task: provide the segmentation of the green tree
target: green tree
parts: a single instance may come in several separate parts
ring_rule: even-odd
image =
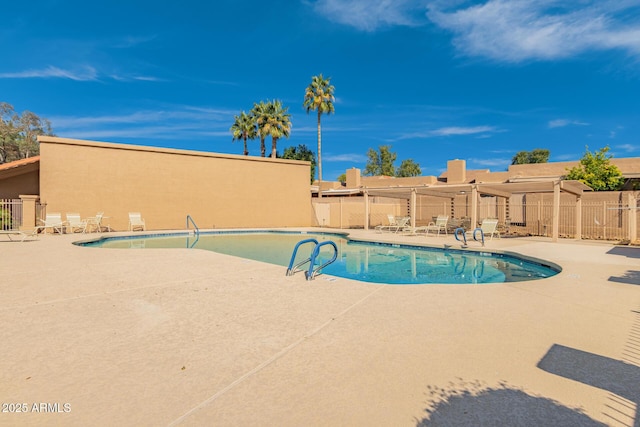
[[[516,154],[512,160],[512,165],[523,164],[543,163],[547,163],[551,152],[547,149],[535,149],[531,151],[521,151]]]
[[[230,129],[233,137],[231,141],[243,140],[244,144],[244,154],[246,157],[249,153],[248,150],[247,141],[248,139],[252,140],[256,138],[257,134],[255,118],[252,114],[248,114],[243,111],[238,115],[234,116],[234,122]]]
[[[391,176],[395,176],[395,170],[394,163],[397,157],[397,154],[391,151],[391,146],[387,145],[380,146],[378,151],[370,148],[367,153],[368,160],[363,173],[366,176],[377,176],[382,175]]]
[[[0,102],[0,164],[20,159],[31,157],[39,154],[39,144],[36,138],[40,135],[54,136],[49,120],[40,117],[34,113],[25,110],[22,114],[16,113],[12,105],[4,102]]]
[[[343,173],[337,177],[337,181],[341,182],[344,185],[346,182],[346,173]]]
[[[335,98],[334,95],[335,88],[330,83],[331,78],[325,79],[321,73],[320,75],[312,77],[312,81],[306,89],[304,99],[303,105],[307,112],[313,111],[317,111],[317,147],[318,169],[318,180],[322,182],[322,169],[321,146],[321,115],[326,114],[328,115],[335,112],[334,105]]]
[[[281,158],[287,159],[308,161],[311,163],[310,176],[310,183],[313,183],[315,175],[315,171],[317,163],[315,153],[310,150],[306,145],[301,144],[296,147],[295,146],[287,147],[284,151]]]
[[[257,134],[260,139],[260,146],[261,156],[264,157],[266,152],[265,141],[266,137],[270,134],[270,124],[268,120],[269,114],[269,103],[265,103],[263,100],[258,103],[254,103],[251,113],[254,118],[256,124],[256,128]]]
[[[291,120],[291,115],[287,113],[289,107],[283,107],[281,101],[275,100],[268,104],[268,116],[267,118],[269,133],[272,139],[272,143],[271,158],[277,158],[277,142],[279,138],[284,137],[288,138],[289,136],[292,125]]]
[[[610,191],[620,189],[624,183],[624,179],[620,170],[614,165],[610,163],[611,155],[607,155],[610,148],[607,146],[598,151],[591,153],[587,147],[584,155],[580,161],[580,165],[570,169],[566,177],[569,180],[578,180],[589,186],[595,191]]]
[[[420,168],[419,164],[415,163],[412,159],[407,159],[402,161],[400,167],[397,169],[396,174],[397,177],[406,177],[419,176],[423,174]]]

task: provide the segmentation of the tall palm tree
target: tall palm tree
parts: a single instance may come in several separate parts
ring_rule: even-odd
[[[272,138],[272,144],[271,157],[276,159],[277,147],[277,140],[282,137],[289,137],[292,124],[290,120],[291,116],[288,112],[288,107],[283,107],[281,101],[275,100],[269,103],[267,122],[269,123],[269,133]]]
[[[234,122],[230,129],[233,137],[231,141],[236,141],[242,139],[244,143],[244,155],[248,156],[247,138],[253,140],[256,136],[256,123],[252,113],[248,114],[243,111],[238,115],[234,116]]]
[[[317,150],[318,172],[318,182],[322,181],[321,139],[321,114],[330,114],[335,112],[334,107],[334,86],[330,85],[330,77],[326,79],[321,74],[317,76],[313,76],[310,84],[306,89],[303,105],[308,113],[311,111],[317,111],[317,133],[318,145]]]
[[[265,139],[270,133],[271,124],[269,123],[268,119],[270,112],[270,108],[269,103],[263,102],[265,101],[260,101],[260,103],[254,103],[254,106],[251,112],[254,117],[257,128],[257,134],[260,138],[260,142],[261,156],[265,158]]]

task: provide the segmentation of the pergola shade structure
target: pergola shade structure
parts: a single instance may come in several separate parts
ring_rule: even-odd
[[[482,195],[494,196],[508,199],[515,194],[542,193],[553,193],[553,232],[552,237],[555,242],[559,237],[560,196],[562,192],[576,196],[576,209],[577,239],[581,238],[580,234],[582,213],[581,208],[581,198],[585,190],[591,192],[591,188],[579,181],[554,179],[546,181],[526,182],[484,183],[460,184],[441,184],[417,186],[373,187],[363,187],[362,191],[365,196],[365,217],[369,219],[369,196],[376,196],[405,199],[409,201],[409,211],[411,218],[411,226],[415,227],[416,200],[418,195],[447,198],[454,199],[457,195],[471,194],[471,224],[476,225],[478,221],[478,198]],[[368,221],[365,221],[365,228],[368,228]]]

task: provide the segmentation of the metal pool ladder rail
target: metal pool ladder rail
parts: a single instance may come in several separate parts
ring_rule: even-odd
[[[189,227],[189,223],[190,221],[194,228],[194,233],[195,235],[199,235],[199,229],[198,227],[191,216],[191,215],[188,214],[186,217],[186,228],[188,231]]]
[[[466,233],[464,228],[456,228],[454,232],[454,236],[457,241],[463,242],[463,247],[466,247],[467,245]],[[483,247],[485,246],[484,231],[480,228],[475,228],[472,235],[474,240],[480,242]],[[478,231],[480,235],[480,239],[477,236]]]
[[[292,255],[286,274],[288,276],[292,276],[297,272],[299,268],[309,262],[309,267],[307,271],[305,271],[305,276],[306,280],[313,280],[320,270],[334,262],[337,258],[338,252],[337,245],[332,241],[326,241],[319,243],[315,238],[309,238],[298,242],[294,248]],[[314,269],[316,261],[322,247],[328,245],[332,246],[334,250],[333,257],[321,265]],[[307,243],[311,243],[314,244],[310,257],[305,259],[294,266],[293,264],[300,246]]]
[[[187,248],[193,248],[199,240],[199,236],[200,232],[198,227],[189,213],[186,217],[186,226],[187,232],[189,229],[189,223],[190,221],[194,228],[194,233],[195,239],[190,245],[189,236],[187,236]]]

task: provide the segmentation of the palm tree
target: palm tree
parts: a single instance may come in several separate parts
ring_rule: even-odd
[[[277,140],[282,137],[289,137],[292,124],[290,119],[291,115],[287,113],[289,107],[283,107],[281,101],[275,100],[269,103],[267,122],[269,123],[269,133],[272,138],[272,144],[271,157],[276,159],[277,149]]]
[[[248,156],[247,138],[253,140],[256,136],[256,123],[254,117],[251,113],[247,114],[243,110],[240,115],[234,116],[234,122],[230,129],[233,136],[232,142],[241,139],[244,141],[244,155]]]
[[[335,89],[330,83],[330,78],[325,79],[321,74],[317,76],[313,76],[310,84],[306,89],[303,105],[308,113],[313,110],[317,112],[317,133],[318,145],[317,149],[318,171],[318,182],[322,181],[321,141],[321,115],[324,113],[329,114],[334,113],[334,103],[335,99],[333,94]]]
[[[255,122],[257,127],[257,134],[260,138],[260,142],[261,156],[265,158],[265,139],[270,133],[271,124],[269,123],[268,119],[270,112],[270,108],[269,103],[265,103],[264,101],[260,101],[260,103],[254,103],[254,108],[250,111],[255,118]]]

